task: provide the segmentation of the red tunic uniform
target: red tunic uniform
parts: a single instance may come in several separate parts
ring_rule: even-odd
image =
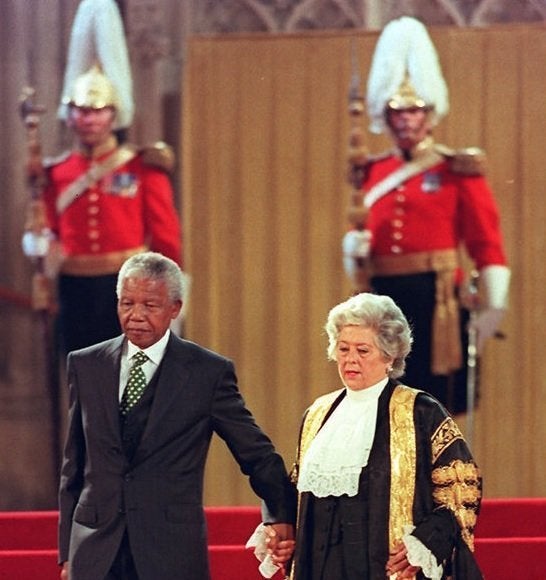
[[[486,179],[480,175],[466,175],[453,172],[447,159],[406,181],[377,201],[371,208],[366,227],[372,232],[371,256],[400,255],[418,252],[451,249],[457,249],[462,241],[479,270],[486,265],[497,264],[505,265],[506,261],[499,224],[499,216],[496,204]],[[403,165],[404,161],[397,156],[393,155],[369,164],[365,190],[369,189]]]
[[[97,255],[128,250],[144,246],[161,253],[181,264],[181,235],[179,222],[174,204],[172,188],[168,176],[163,170],[143,162],[141,154],[136,156],[86,189],[59,215],[56,208],[57,199],[62,191],[88,170],[93,162],[103,162],[113,151],[95,160],[90,159],[77,152],[72,153],[65,160],[49,168],[49,184],[44,194],[50,226],[61,242],[65,256]]]
[[[466,366],[467,340],[466,323],[469,314],[462,310],[459,315],[460,327],[456,319],[443,330],[433,332],[438,299],[446,289],[438,281],[446,269],[457,275],[457,249],[463,244],[478,269],[491,265],[505,265],[506,261],[499,221],[499,214],[493,195],[485,178],[480,173],[472,153],[462,152],[456,153],[431,143],[427,153],[432,160],[425,167],[377,198],[370,207],[365,226],[371,231],[370,261],[372,269],[371,287],[375,292],[392,297],[402,309],[412,326],[414,341],[411,353],[407,360],[406,373],[402,380],[411,385],[429,391],[455,414],[466,409]],[[379,188],[372,188],[401,168],[407,169],[406,161],[394,153],[370,160],[365,169],[364,191],[371,192],[368,201]],[[463,354],[459,368],[446,366],[453,369],[440,372],[433,370],[439,357],[452,360],[451,355],[456,352]],[[452,338],[447,346],[441,342],[447,335]],[[441,154],[433,157],[430,152],[434,149]]]
[[[103,154],[90,158],[76,151],[48,168],[49,184],[43,194],[50,227],[62,245],[64,256],[58,281],[59,325],[61,345],[64,351],[70,351],[112,338],[121,333],[117,312],[116,282],[119,268],[129,256],[147,248],[161,253],[182,265],[181,232],[168,174],[158,166],[146,161],[149,150],[135,154],[128,148],[123,150],[125,158],[112,140],[112,147],[107,143]],[[91,169],[99,170],[108,167],[95,181],[91,179],[80,188],[73,185]],[[59,200],[67,200],[66,206],[59,207]],[[75,191],[77,195],[67,195],[66,191]]]

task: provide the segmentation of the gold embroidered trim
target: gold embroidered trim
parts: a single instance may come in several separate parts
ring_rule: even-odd
[[[457,425],[451,417],[447,417],[436,430],[431,439],[432,463],[434,464],[440,456],[452,443],[458,439],[463,439],[463,435]]]
[[[419,391],[399,384],[393,392],[389,406],[390,420],[391,487],[390,494],[389,537],[389,548],[392,549],[397,541],[401,540],[403,533],[403,525],[413,524],[413,509],[416,475],[416,443],[413,413],[415,399]]]
[[[305,454],[307,451],[311,442],[317,433],[321,426],[327,413],[336,399],[339,397],[343,389],[339,389],[335,391],[322,396],[315,400],[309,408],[305,417],[301,432],[297,453],[297,458],[291,469],[290,478],[293,484],[297,485],[299,474],[299,467]],[[300,523],[301,496],[298,492],[296,525],[296,529],[299,529]],[[290,573],[290,580],[295,579],[296,569],[295,561],[293,562]]]
[[[477,519],[477,511],[481,497],[481,490],[480,486],[481,478],[479,468],[472,462],[465,463],[458,458],[446,466],[439,467],[433,470],[432,475],[434,502],[439,506],[446,507],[454,513],[461,529],[461,536],[470,549],[474,552],[474,529]]]

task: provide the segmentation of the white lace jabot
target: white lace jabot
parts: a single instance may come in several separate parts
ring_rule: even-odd
[[[389,379],[384,379],[371,387],[358,391],[346,389],[346,396],[334,411],[312,441],[300,467],[300,473],[297,487],[300,492],[307,491],[318,497],[349,495],[354,497],[358,491],[360,472],[367,464],[374,437],[377,417],[378,399]]]

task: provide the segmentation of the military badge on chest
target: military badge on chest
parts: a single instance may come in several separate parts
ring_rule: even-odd
[[[425,172],[422,183],[421,188],[424,193],[436,193],[440,189],[441,185],[441,177],[439,173],[433,172]]]
[[[137,193],[139,185],[138,177],[135,174],[127,172],[121,172],[119,173],[115,173],[105,180],[105,192],[111,195],[114,195],[122,197],[135,197]]]

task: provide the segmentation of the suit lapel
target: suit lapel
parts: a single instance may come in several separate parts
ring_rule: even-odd
[[[124,337],[120,336],[108,342],[101,353],[101,358],[104,358],[104,364],[98,365],[97,384],[97,388],[104,402],[103,407],[105,410],[105,420],[109,428],[113,432],[120,438],[119,403],[119,384],[121,356]]]

